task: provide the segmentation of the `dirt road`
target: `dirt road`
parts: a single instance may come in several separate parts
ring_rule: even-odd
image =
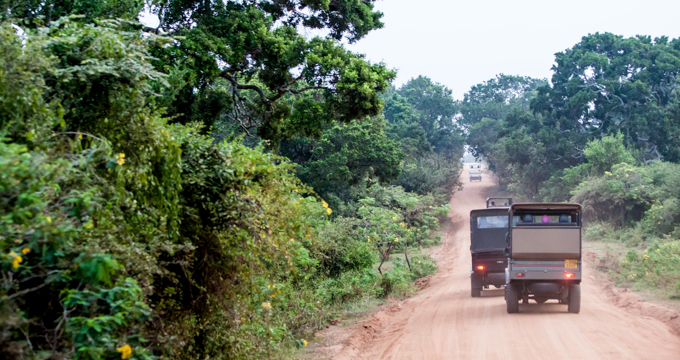
[[[420,294],[375,315],[356,330],[356,334],[335,358],[340,359],[561,359],[569,360],[588,359],[680,359],[680,338],[672,332],[671,328],[660,321],[633,313],[611,303],[587,263],[582,284],[582,302],[580,315],[566,313],[566,306],[555,303],[520,305],[520,314],[507,314],[502,290],[484,290],[481,298],[470,298],[469,210],[485,207],[484,196],[492,181],[486,172],[482,182],[469,183],[464,171],[465,188],[451,200],[453,228],[443,240],[444,244],[438,258],[440,270]]]

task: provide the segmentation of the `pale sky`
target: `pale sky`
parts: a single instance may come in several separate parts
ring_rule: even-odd
[[[352,51],[365,54],[371,62],[384,62],[399,72],[394,85],[399,86],[413,77],[420,75],[427,76],[451,89],[455,98],[460,100],[470,87],[501,73],[550,79],[555,53],[573,46],[586,34],[598,32],[609,32],[627,37],[641,35],[680,37],[680,0],[648,0],[644,1],[618,0],[571,0],[567,1],[533,0],[471,0],[465,1],[443,0],[379,0],[375,7],[384,13],[384,28],[372,32],[357,43],[346,46]],[[142,21],[151,25],[158,20],[144,15]]]
[[[641,1],[619,0],[577,0],[561,1],[539,0],[473,0],[463,1],[441,0],[379,0],[375,7],[384,13],[384,28],[370,33],[356,44],[348,46],[352,51],[365,54],[371,62],[384,61],[389,67],[398,69],[397,86],[419,75],[427,76],[451,89],[455,98],[460,100],[470,87],[501,73],[550,79],[554,54],[573,46],[589,33],[608,32],[627,37],[641,35],[680,37],[680,0],[651,0]]]

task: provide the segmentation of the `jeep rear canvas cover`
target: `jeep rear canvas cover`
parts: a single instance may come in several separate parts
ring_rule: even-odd
[[[492,208],[486,209],[472,210],[470,213],[471,245],[470,249],[472,253],[492,251],[502,251],[507,245],[505,236],[508,231],[508,221],[509,217],[508,208]]]
[[[581,259],[581,224],[579,216],[582,207],[578,204],[556,203],[533,203],[531,204],[515,204],[511,206],[511,212],[518,218],[518,222],[512,227],[511,242],[511,258],[518,260],[550,260]]]

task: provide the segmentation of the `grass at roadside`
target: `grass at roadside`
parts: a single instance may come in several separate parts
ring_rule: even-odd
[[[680,308],[680,253],[680,241],[667,235],[662,238],[646,237],[636,228],[616,229],[609,225],[601,223],[597,223],[588,227],[584,232],[585,248],[596,253],[598,257],[598,270],[603,271],[616,282],[617,286],[628,288],[641,293],[645,298],[652,300],[662,300],[676,309]]]

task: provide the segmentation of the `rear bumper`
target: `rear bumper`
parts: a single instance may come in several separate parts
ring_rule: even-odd
[[[563,281],[573,281],[580,282],[582,278],[582,265],[580,259],[576,263],[576,268],[566,268],[566,263],[563,261],[510,261],[506,274],[506,281],[508,282],[515,280],[540,280]]]

